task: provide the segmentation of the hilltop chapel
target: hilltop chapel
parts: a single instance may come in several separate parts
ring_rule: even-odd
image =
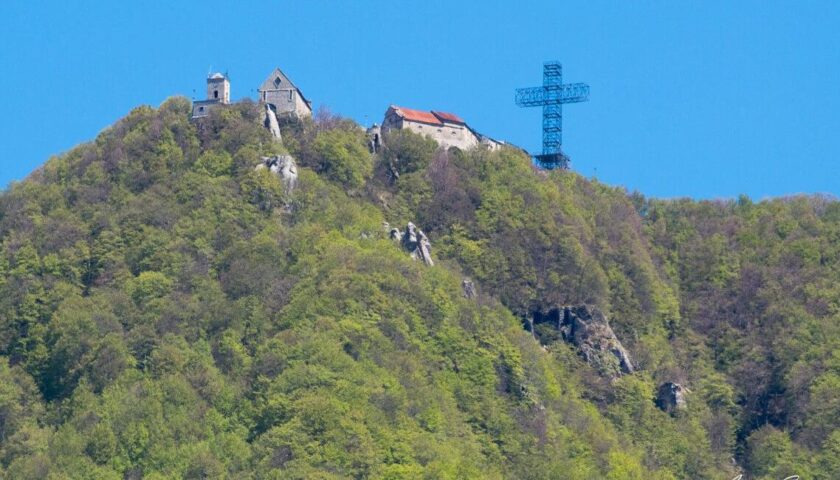
[[[259,101],[268,105],[278,116],[284,114],[298,117],[311,116],[312,112],[310,101],[306,99],[300,89],[294,85],[291,81],[279,68],[275,68],[258,89],[259,95]]]
[[[259,95],[258,101],[268,106],[278,117],[283,116],[303,117],[312,115],[311,102],[304,96],[302,92],[279,68],[275,68],[258,89]],[[228,75],[216,72],[207,76],[207,98],[203,100],[197,100],[193,102],[192,118],[195,119],[208,116],[211,110],[217,106],[230,104],[230,93],[231,87]]]

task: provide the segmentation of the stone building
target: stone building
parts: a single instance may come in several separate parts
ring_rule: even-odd
[[[482,135],[470,128],[464,120],[455,114],[438,111],[422,111],[391,105],[386,112],[381,128],[383,134],[391,129],[406,129],[419,134],[429,136],[444,148],[455,147],[466,150],[482,144],[493,150],[500,148],[503,143],[486,136]]]
[[[207,116],[212,108],[217,105],[230,103],[230,82],[226,75],[219,73],[213,73],[208,76],[207,81],[207,100],[193,101],[193,109],[192,118],[198,118]]]
[[[262,84],[258,89],[259,95],[259,101],[267,105],[278,115],[284,114],[298,117],[311,116],[312,112],[311,107],[311,102],[305,98],[303,94],[279,68],[275,69]]]

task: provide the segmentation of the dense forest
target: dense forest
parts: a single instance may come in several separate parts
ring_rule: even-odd
[[[21,479],[365,479],[730,479],[742,472],[748,479],[840,479],[840,203],[827,197],[804,196],[754,202],[745,197],[730,201],[655,200],[566,171],[541,171],[516,148],[443,151],[427,138],[400,131],[386,136],[383,149],[371,154],[364,130],[353,122],[322,111],[313,119],[281,119],[282,143],[262,127],[262,107],[246,101],[213,111],[209,117],[190,123],[190,101],[172,97],[158,108],[140,107],[87,143],[54,158],[0,195],[0,478]],[[633,371],[608,374],[549,324],[532,324],[555,309],[580,304],[602,313],[634,363]],[[382,225],[402,227],[413,221],[431,240],[434,267],[413,259]],[[298,177],[293,189],[268,169],[255,169],[262,157],[288,153],[297,161]],[[660,386],[669,382],[685,386],[683,408],[665,410],[656,402]],[[465,279],[476,289],[465,296]]]

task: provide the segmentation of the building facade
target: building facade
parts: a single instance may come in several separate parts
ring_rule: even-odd
[[[463,119],[452,113],[437,111],[422,111],[391,105],[386,112],[381,128],[383,133],[391,129],[405,129],[431,138],[444,148],[453,147],[466,150],[482,144],[493,150],[500,148],[502,143],[480,134],[469,127]]]
[[[206,117],[212,108],[216,106],[230,103],[230,82],[226,75],[219,73],[213,73],[207,77],[207,96],[206,100],[196,101],[193,102],[193,109],[192,118]]]
[[[303,94],[279,68],[276,68],[267,78],[258,89],[259,97],[259,101],[266,104],[278,115],[289,115],[298,117],[311,116],[312,112],[311,107],[311,102],[305,98]]]

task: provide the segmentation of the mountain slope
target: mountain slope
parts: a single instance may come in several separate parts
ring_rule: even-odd
[[[0,473],[11,478],[499,478],[716,478],[736,473],[729,461],[733,456],[755,477],[795,473],[828,479],[838,472],[832,453],[840,444],[836,398],[837,261],[840,209],[835,202],[809,198],[752,204],[745,200],[722,204],[646,200],[566,172],[540,173],[519,152],[442,152],[424,138],[396,133],[377,156],[367,154],[363,132],[351,122],[324,114],[313,121],[283,121],[283,144],[276,143],[262,126],[259,107],[249,103],[236,104],[195,125],[188,122],[189,101],[174,97],[157,109],[139,107],[93,141],[56,158],[0,197]],[[586,303],[603,311],[640,371],[611,380],[545,327],[528,333],[525,320],[562,305]],[[396,226],[413,221],[431,237],[436,266],[426,267],[386,237],[383,221]],[[297,187],[290,192],[267,170],[253,170],[263,155],[291,152],[300,165]],[[687,408],[669,416],[653,403],[658,385],[669,380],[690,386]],[[466,275],[478,284],[479,298],[465,299],[460,285]]]

